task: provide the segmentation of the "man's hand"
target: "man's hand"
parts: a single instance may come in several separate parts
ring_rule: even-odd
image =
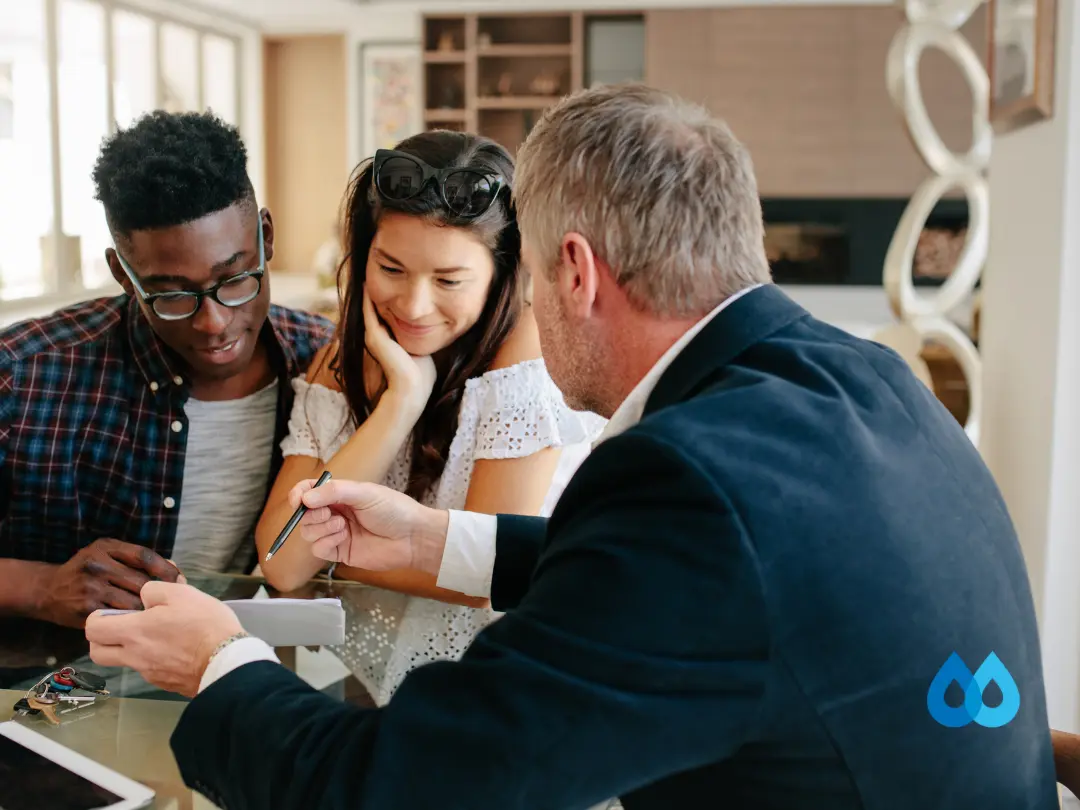
[[[411,568],[437,575],[441,564],[448,522],[448,513],[424,506],[405,494],[376,484],[337,480],[332,480],[317,488],[308,480],[299,483],[289,495],[294,509],[302,502],[310,508],[299,525],[301,537],[312,544],[312,553],[318,558],[372,571],[382,571]]]
[[[147,610],[119,616],[91,615],[86,622],[86,635],[90,643],[90,657],[97,664],[110,667],[128,667],[140,673],[146,681],[162,689],[189,697],[197,695],[199,684],[214,651],[221,642],[242,630],[239,620],[227,605],[189,585],[176,583],[148,582],[142,590],[142,600]]]
[[[88,615],[99,608],[137,609],[143,606],[138,594],[153,577],[168,582],[176,582],[180,574],[175,565],[148,548],[112,539],[99,539],[76,553],[67,563],[48,569],[37,589],[39,599],[33,614],[35,618],[70,627],[82,628]]]

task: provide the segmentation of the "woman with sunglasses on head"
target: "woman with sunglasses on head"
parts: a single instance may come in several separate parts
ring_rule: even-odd
[[[490,140],[463,133],[435,131],[418,134],[360,166],[348,190],[346,222],[347,257],[341,268],[342,314],[336,339],[315,360],[305,378],[294,381],[297,395],[283,449],[285,460],[256,533],[260,561],[292,513],[287,495],[296,483],[329,470],[335,478],[381,482],[437,508],[524,514],[547,513],[565,481],[604,424],[599,417],[570,410],[544,368],[535,321],[524,299],[525,278],[519,263],[519,233],[510,200],[513,166],[509,153]],[[371,617],[348,623],[349,640],[338,654],[383,704],[409,669],[432,659],[460,657],[477,632],[496,617],[485,601],[438,588],[434,577],[410,570],[379,573],[338,567],[333,574],[401,593],[346,592],[346,610],[376,611],[384,638],[371,638]],[[287,591],[300,586],[324,567],[303,542],[289,542],[261,569],[271,586]]]

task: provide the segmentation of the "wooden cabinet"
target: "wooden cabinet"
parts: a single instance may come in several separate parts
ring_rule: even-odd
[[[560,97],[582,87],[583,45],[582,12],[556,13],[433,15],[424,17],[424,61],[425,127],[473,131],[488,136],[515,152],[543,110]]]
[[[428,15],[424,17],[424,65],[425,127],[472,131],[493,138],[514,153],[544,109],[566,94],[595,81],[642,80],[643,40],[641,13],[604,10],[593,13],[577,12],[496,13],[455,15]]]
[[[760,7],[648,11],[646,17],[646,81],[701,103],[726,120],[751,151],[763,197],[907,197],[929,172],[918,157],[890,100],[885,85],[885,62],[888,48],[903,20],[895,7]],[[946,143],[960,150],[970,145],[971,97],[958,68],[942,53],[927,51],[919,69],[927,107]],[[964,30],[977,52],[985,50],[985,15],[980,10]]]

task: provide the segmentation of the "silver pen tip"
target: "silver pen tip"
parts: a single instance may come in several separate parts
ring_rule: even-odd
[[[271,560],[274,555],[273,552],[268,552],[264,558],[264,562],[267,562]]]

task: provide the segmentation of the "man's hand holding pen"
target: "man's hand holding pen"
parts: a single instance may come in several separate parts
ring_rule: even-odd
[[[441,564],[448,522],[448,512],[426,507],[407,495],[377,484],[342,480],[334,480],[317,487],[313,481],[302,481],[289,493],[293,506],[305,505],[309,508],[299,524],[299,535],[311,545],[313,555],[325,560],[372,571],[382,571],[410,568],[437,575]]]

